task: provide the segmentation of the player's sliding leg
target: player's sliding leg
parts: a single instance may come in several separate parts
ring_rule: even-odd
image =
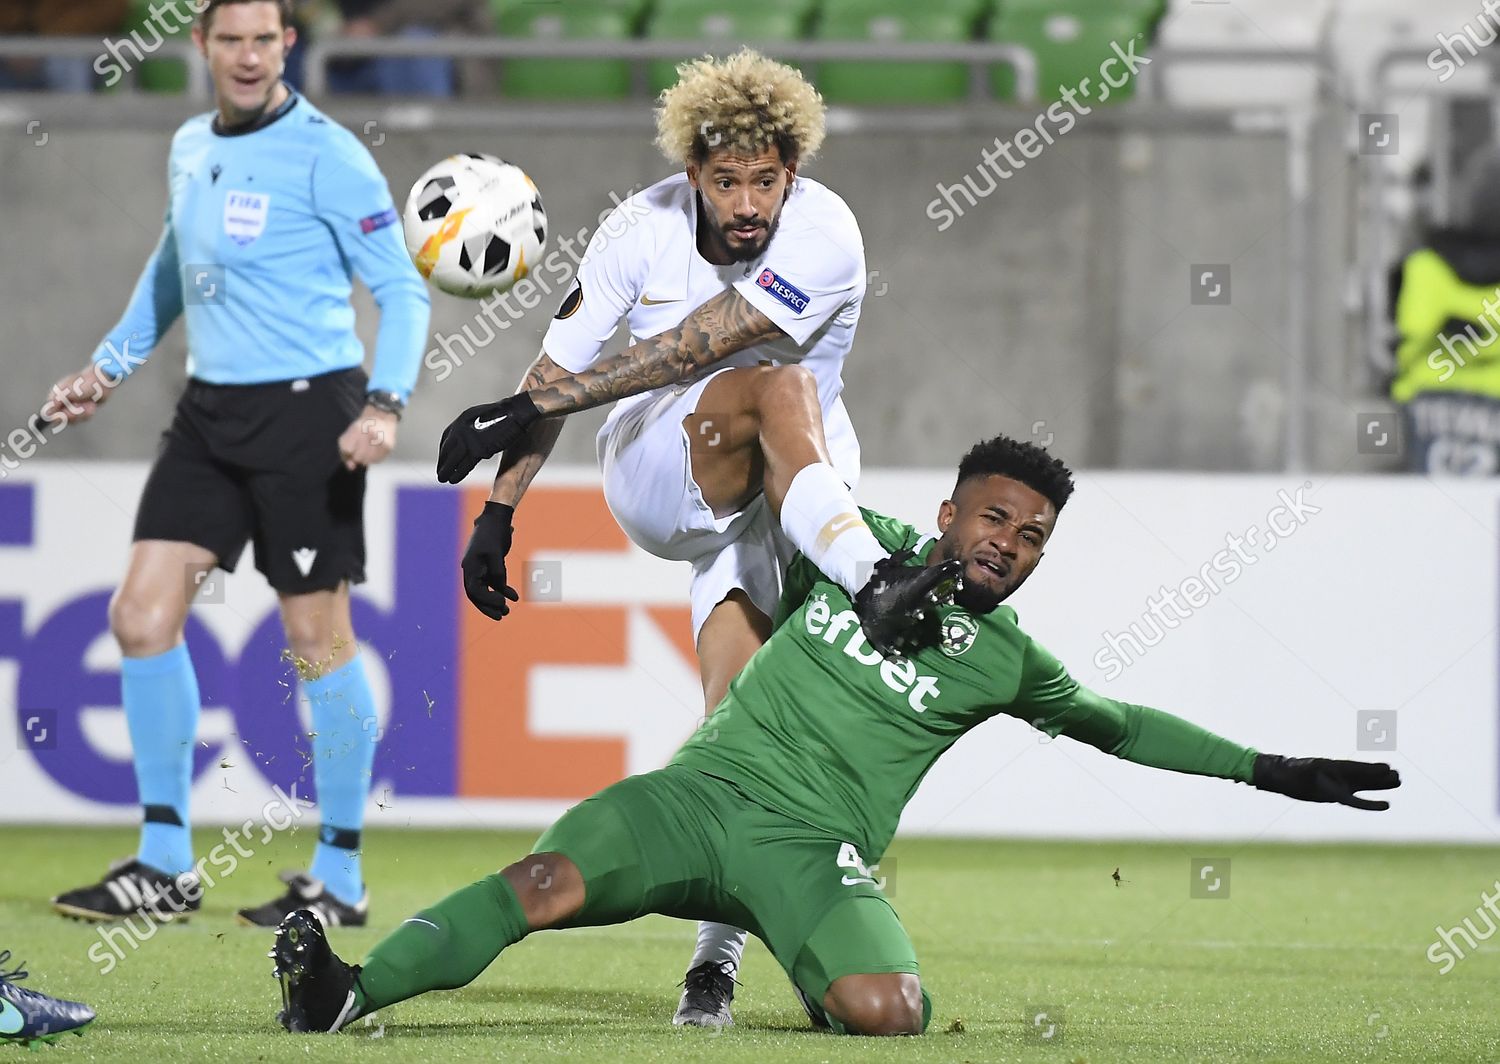
[[[906,973],[879,973],[875,974],[854,974],[841,977],[831,983],[824,997],[821,1012],[822,1024],[842,1033],[881,1036],[922,1034],[930,1019],[930,1000],[922,989],[917,975]],[[803,1003],[815,1025],[819,1025],[819,1014],[810,1008],[807,996],[802,993]]]
[[[311,707],[314,778],[321,822],[319,835],[309,873],[283,873],[287,893],[261,906],[239,910],[241,923],[272,927],[297,908],[312,908],[325,924],[365,925],[368,913],[368,899],[362,876],[360,849],[366,803],[379,735],[378,714],[353,632],[348,584],[333,590],[280,596],[283,625],[301,684],[302,695]]]
[[[860,883],[826,912],[799,948],[782,941],[772,947],[797,988],[802,1005],[815,1026],[846,1034],[881,1035],[921,1034],[931,1018],[931,1000],[921,986],[914,949],[893,908],[872,884]],[[818,868],[815,879],[809,880],[808,895],[817,895],[822,888],[845,889]],[[791,964],[783,954],[795,951]]]
[[[190,543],[144,539],[132,545],[125,578],[110,605],[110,626],[123,654],[121,702],[126,718],[143,817],[138,849],[134,858],[115,864],[102,882],[68,891],[53,899],[55,909],[63,914],[93,920],[117,919],[140,913],[164,919],[199,909],[200,900],[190,836],[189,797],[200,704],[197,679],[184,640],[184,625],[192,599],[217,562],[214,553]]]
[[[721,923],[706,921],[699,924],[697,944],[683,982],[684,990],[672,1022],[676,1025],[715,1027],[732,1025],[731,1003],[747,936],[744,930]],[[707,714],[711,714],[723,698],[729,684],[770,635],[770,619],[754,606],[743,589],[735,589],[709,613],[698,633],[697,649]]]
[[[281,923],[271,955],[283,989],[283,1008],[278,1020],[292,1032],[335,1032],[354,1019],[431,990],[461,988],[479,975],[507,948],[533,931],[556,926],[579,911],[585,899],[585,884],[576,864],[559,853],[534,854],[453,894],[408,919],[375,947],[362,966],[347,965],[328,946],[323,924],[307,910],[296,911]]]
[[[714,854],[724,847],[722,811],[707,806],[702,775],[690,770],[671,768],[626,779],[572,808],[537,841],[536,852],[411,917],[377,945],[360,968],[341,961],[329,947],[322,924],[305,909],[289,915],[278,930],[272,955],[284,999],[279,1021],[291,1031],[334,1031],[360,1016],[431,990],[458,988],[473,980],[505,949],[536,929],[620,924],[650,911],[681,915],[715,913],[710,886]]]
[[[962,569],[957,566],[926,569],[895,564],[864,522],[850,490],[829,458],[815,376],[800,366],[739,367],[721,372],[709,379],[684,425],[689,435],[691,474],[700,494],[717,517],[740,511],[757,494],[763,492],[786,537],[803,555],[848,592],[870,645],[885,654],[899,653],[903,636],[917,626],[937,602],[951,601]]]

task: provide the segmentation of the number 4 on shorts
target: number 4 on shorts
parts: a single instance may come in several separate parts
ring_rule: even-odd
[[[874,874],[878,872],[879,866],[867,867],[854,845],[846,842],[841,844],[837,859],[838,867],[851,870],[856,874],[852,875],[846,872],[842,878],[842,883],[848,887],[861,883],[869,883],[879,888],[883,888],[883,881],[877,881]]]

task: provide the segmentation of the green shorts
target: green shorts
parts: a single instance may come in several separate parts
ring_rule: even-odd
[[[652,913],[688,919],[718,921],[746,929],[762,940],[799,988],[820,1005],[831,982],[848,974],[919,973],[912,944],[894,911],[851,843],[760,805],[730,782],[679,765],[628,778],[573,807],[537,840],[535,853],[561,852],[580,868],[587,892],[583,908],[566,926],[593,926],[619,923]]]

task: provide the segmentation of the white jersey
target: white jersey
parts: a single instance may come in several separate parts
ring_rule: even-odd
[[[621,204],[600,225],[579,268],[576,285],[553,319],[543,341],[544,353],[562,368],[575,374],[592,366],[624,317],[629,324],[631,344],[677,327],[693,310],[732,287],[786,334],[750,347],[704,370],[705,374],[729,367],[763,364],[800,364],[816,377],[826,437],[834,465],[852,488],[859,476],[859,445],[842,399],[842,366],[852,344],[867,283],[862,237],[853,214],[840,196],[816,181],[797,176],[781,212],[778,227],[764,252],[751,262],[720,266],[709,263],[697,252],[697,195],[682,172],[639,192]],[[616,424],[634,408],[690,384],[686,381],[618,401],[599,435],[600,455]]]

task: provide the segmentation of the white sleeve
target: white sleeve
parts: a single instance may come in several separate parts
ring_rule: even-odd
[[[572,374],[588,369],[598,358],[605,343],[615,334],[621,320],[643,292],[650,255],[642,254],[643,240],[649,240],[638,218],[619,217],[631,201],[625,202],[600,224],[578,269],[574,284],[558,309],[544,336],[543,351],[554,363]]]
[[[867,285],[863,249],[856,243],[852,245],[810,225],[791,232],[778,232],[758,271],[736,282],[733,288],[801,346]]]

